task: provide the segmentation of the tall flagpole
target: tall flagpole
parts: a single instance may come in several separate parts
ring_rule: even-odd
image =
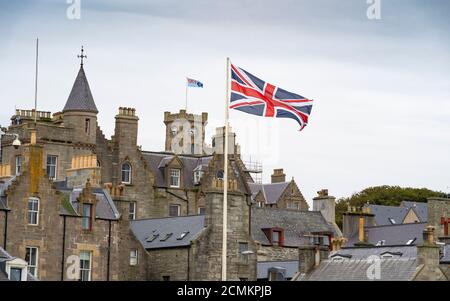
[[[34,119],[35,125],[36,127],[37,119],[37,89],[38,83],[37,85],[38,79],[38,37],[36,40],[36,58],[35,75],[35,103],[34,110],[35,108],[34,116],[35,114]]]
[[[188,95],[188,84],[186,80],[185,95],[185,110],[187,111]]]
[[[223,198],[223,226],[222,249],[222,281],[227,281],[227,274],[226,276],[227,269],[227,210],[228,208],[227,203],[228,181],[228,146],[229,116],[229,108],[230,86],[230,59],[227,57],[226,86],[225,109],[225,124],[224,147],[224,174],[223,183],[224,189]]]

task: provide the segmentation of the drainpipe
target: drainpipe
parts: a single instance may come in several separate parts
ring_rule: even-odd
[[[190,279],[190,250],[192,246],[192,243],[188,248],[187,264],[187,281],[191,280]]]
[[[4,246],[3,248],[6,252],[7,240],[7,236],[8,220],[8,212],[7,210],[3,211],[5,212],[5,217],[4,234]]]
[[[61,268],[61,281],[64,281],[64,275],[65,257],[65,249],[66,225],[66,215],[63,215],[63,234],[62,247],[62,251]]]
[[[109,224],[108,240],[108,244],[107,261],[107,275],[106,280],[109,281],[110,275],[110,263],[111,245],[111,226],[112,221],[110,220],[108,220]]]

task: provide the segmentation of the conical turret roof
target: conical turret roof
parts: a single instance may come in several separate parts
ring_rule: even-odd
[[[91,93],[89,85],[82,64],[76,78],[69,96],[67,101],[64,107],[63,112],[73,111],[77,111],[98,113],[98,111]]]

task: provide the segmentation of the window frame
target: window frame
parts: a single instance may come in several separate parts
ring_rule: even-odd
[[[137,266],[139,262],[139,258],[138,251],[137,249],[131,249],[130,252],[130,258],[129,265],[132,266]]]
[[[91,127],[90,120],[91,122],[90,118],[86,118],[85,121],[85,133],[88,135],[90,135],[90,129]]]
[[[92,231],[93,217],[93,204],[87,203],[82,203],[82,230],[85,231]],[[89,206],[89,214],[87,217],[85,214],[85,206]],[[85,221],[87,220],[88,222],[88,226],[86,229],[85,225]]]
[[[198,215],[206,215],[206,207],[204,206],[199,206],[198,209]],[[201,211],[203,210],[204,212],[202,213]]]
[[[137,204],[134,200],[133,202],[129,202],[129,208],[128,219],[130,220],[134,220],[136,219],[137,209]],[[131,210],[133,207],[133,211]]]
[[[92,279],[92,251],[88,250],[81,250],[79,256],[80,263],[79,272],[79,280],[82,281],[91,281]],[[82,253],[88,254],[89,255],[89,259],[88,260],[89,264],[88,268],[82,267],[82,260],[87,261],[83,259],[82,258]],[[89,279],[85,280],[82,279],[83,271],[87,271],[88,273],[88,278]]]
[[[22,155],[18,155],[16,156],[15,157],[15,174],[16,176],[21,174],[22,166]]]
[[[181,169],[177,168],[170,168],[169,171],[169,186],[172,188],[180,188],[181,186]],[[177,184],[173,184],[172,179],[177,179]],[[178,174],[177,176],[172,173],[175,172]]]
[[[35,197],[31,197],[27,199],[29,200],[28,201],[27,206],[28,204],[27,211],[27,221],[29,226],[37,226],[39,225],[39,221],[40,203],[40,199]],[[30,202],[36,202],[37,204],[37,209],[32,208],[31,210],[30,208]],[[31,216],[35,216],[35,223],[32,223]]]
[[[53,181],[57,180],[58,170],[58,156],[56,155],[47,154],[46,167],[46,173],[49,179]],[[51,168],[54,167],[54,176],[52,175],[50,175],[49,168]],[[55,158],[55,162],[53,166],[52,164],[54,163],[49,163],[49,158]]]
[[[174,204],[169,204],[168,213],[169,217],[177,217],[181,216],[181,206],[180,204],[176,204],[172,203]],[[177,207],[177,215],[171,215],[171,208],[173,207]]]
[[[27,261],[27,264],[28,272],[37,278],[38,277],[38,273],[39,267],[38,269],[39,263],[39,247],[31,246],[26,246],[26,250],[25,261]],[[32,250],[35,250],[35,260],[34,264],[30,264],[30,262],[26,260],[28,256],[31,262],[31,256]],[[29,249],[30,251],[30,255],[28,255],[29,253]]]
[[[126,184],[128,185],[132,183],[132,166],[130,162],[127,161],[121,164],[121,183]],[[124,181],[124,173],[128,173],[128,181]],[[125,170],[124,167],[124,166],[128,166],[129,168],[129,170]]]

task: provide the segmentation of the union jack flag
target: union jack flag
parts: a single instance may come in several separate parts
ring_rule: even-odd
[[[297,94],[292,93],[264,81],[239,67],[231,64],[231,85],[230,108],[242,111],[251,114],[259,116],[279,118],[290,118],[295,120],[299,123],[301,131],[307,125],[309,116],[312,109],[312,100],[306,98]]]

